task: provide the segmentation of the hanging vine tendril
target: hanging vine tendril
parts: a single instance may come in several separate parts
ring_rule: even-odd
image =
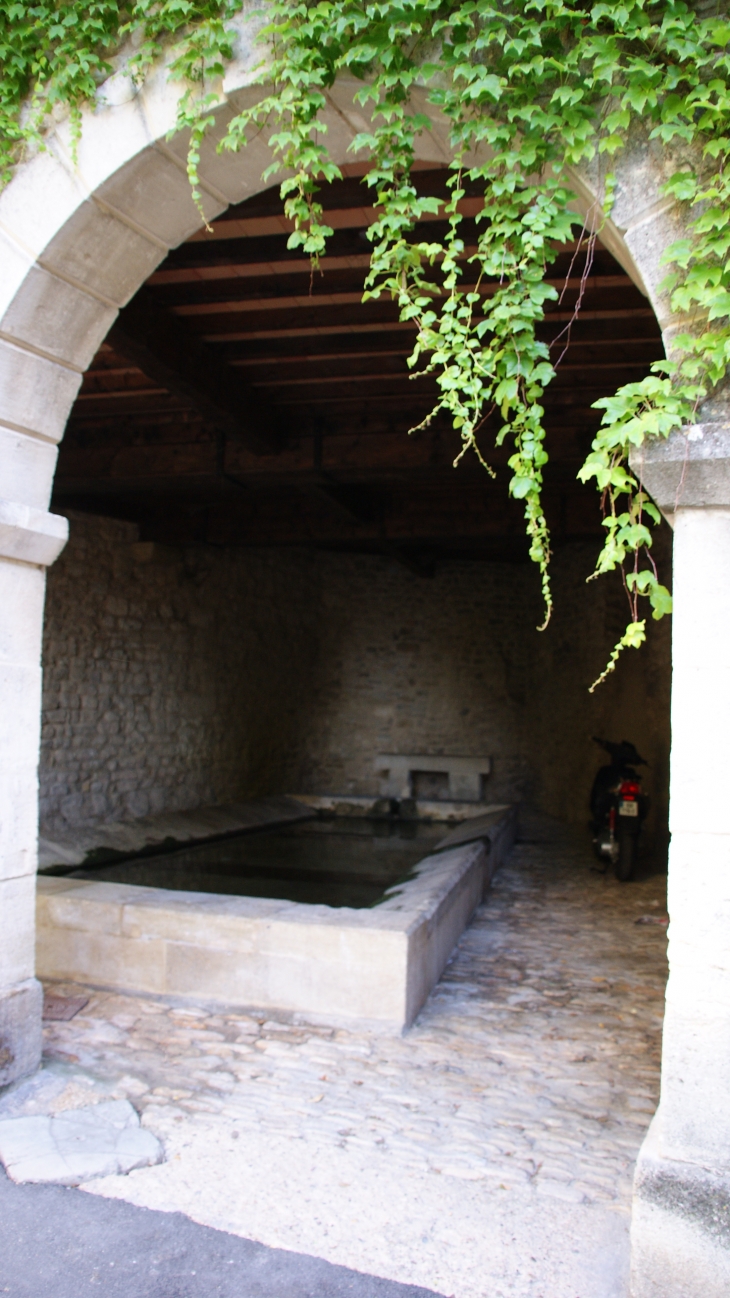
[[[558,290],[545,279],[547,269],[577,232],[564,168],[598,159],[604,172],[603,211],[611,211],[613,157],[623,146],[634,121],[662,144],[692,145],[696,166],[684,162],[664,188],[686,211],[689,236],[665,252],[672,309],[692,324],[673,344],[673,360],[655,363],[649,376],[596,403],[603,420],[579,476],[599,488],[606,536],[592,577],[619,569],[629,602],[630,622],[593,689],[613,670],[624,648],[641,646],[646,637],[646,604],[656,620],[672,608],[651,556],[652,528],[660,516],[627,464],[630,449],[692,421],[705,396],[724,378],[730,358],[730,113],[727,3],[713,17],[701,17],[683,0],[637,0],[591,4],[576,0],[385,0],[267,0],[259,82],[269,88],[262,100],[231,119],[221,149],[244,148],[252,129],[268,129],[275,160],[264,179],[286,173],[280,190],[293,228],[288,244],[309,254],[315,268],[331,234],[317,197],[319,185],[342,177],[328,152],[323,110],[338,73],[347,72],[361,83],[356,96],[372,123],[350,146],[369,155],[376,213],[365,298],[389,294],[417,333],[410,364],[414,374],[432,374],[439,387],[434,414],[444,411],[462,438],[459,459],[471,452],[488,468],[484,427],[492,412],[502,416],[495,445],[510,444],[511,495],[523,501],[531,557],[540,570],[547,626],[552,607],[549,576],[550,540],[541,500],[547,452],[542,397],[556,370],[537,330]],[[78,140],[83,105],[121,61],[141,81],[166,44],[169,76],[181,84],[177,127],[191,129],[188,168],[194,198],[203,211],[198,179],[201,144],[222,99],[222,78],[235,46],[231,21],[243,8],[242,0],[142,0],[129,4],[74,2],[29,5],[0,0],[0,169],[5,180],[30,142],[41,143],[45,122],[61,104],[71,112],[72,140]],[[416,88],[448,122],[453,153],[447,202],[419,193],[412,177],[418,135],[431,124],[413,99]],[[466,185],[483,193],[476,248],[468,248],[461,232]],[[419,222],[438,213],[447,221],[442,240],[418,240]],[[587,239],[586,269],[600,228],[580,230],[579,245]],[[122,48],[132,36],[133,54]]]

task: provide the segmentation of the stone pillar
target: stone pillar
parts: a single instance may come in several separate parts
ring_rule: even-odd
[[[718,418],[645,448],[631,462],[674,529],[674,596],[669,888],[669,975],[664,1028],[660,1103],[637,1162],[632,1223],[632,1298],[726,1298],[730,1291],[730,420]]]
[[[67,538],[67,520],[27,506],[0,500],[0,753],[0,1087],[33,1071],[40,1062],[42,990],[35,977],[35,886],[37,827],[37,774],[40,734],[41,676],[41,640],[46,566],[56,558]]]

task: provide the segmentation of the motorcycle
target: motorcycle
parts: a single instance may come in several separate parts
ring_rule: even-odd
[[[609,754],[610,762],[598,771],[593,784],[590,799],[594,848],[599,859],[608,861],[613,865],[616,877],[620,881],[630,881],[635,865],[640,830],[649,809],[650,799],[641,789],[641,777],[634,768],[640,765],[649,766],[629,741],[615,743],[594,737],[594,741]]]

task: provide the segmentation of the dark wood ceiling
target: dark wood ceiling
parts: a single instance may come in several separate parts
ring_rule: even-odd
[[[423,431],[407,434],[433,407],[437,387],[431,377],[412,379],[406,363],[413,341],[413,326],[401,323],[391,300],[360,301],[370,251],[366,231],[373,218],[369,191],[357,175],[322,189],[327,221],[335,230],[319,272],[312,277],[308,259],[286,247],[289,230],[276,187],[227,210],[214,224],[171,252],[120,316],[84,378],[61,448],[53,505],[136,520],[144,538],[175,544],[297,545],[387,553],[426,574],[440,557],[525,556],[521,505],[507,498],[509,448],[490,449],[499,420],[485,424],[481,443],[498,476],[493,483],[472,455],[453,468],[460,440],[442,416]],[[598,245],[567,350],[544,400],[551,458],[546,474],[545,509],[556,541],[600,535],[597,493],[574,478],[599,422],[592,403],[624,382],[640,379],[663,353],[659,329],[650,305],[607,251]],[[585,254],[562,251],[549,274],[563,296],[549,308],[540,335],[561,354],[579,293]],[[421,191],[445,196],[445,171],[421,170],[417,180]],[[464,201],[466,242],[476,243],[476,194]],[[419,236],[439,238],[444,223],[430,218],[419,227]]]

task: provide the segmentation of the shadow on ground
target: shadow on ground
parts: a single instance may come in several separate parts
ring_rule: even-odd
[[[367,1275],[305,1255],[269,1247],[195,1223],[183,1214],[150,1210],[64,1188],[13,1184],[0,1172],[0,1292],[15,1298],[81,1298],[86,1294],[103,1293],[104,1298],[434,1298],[433,1291]]]

